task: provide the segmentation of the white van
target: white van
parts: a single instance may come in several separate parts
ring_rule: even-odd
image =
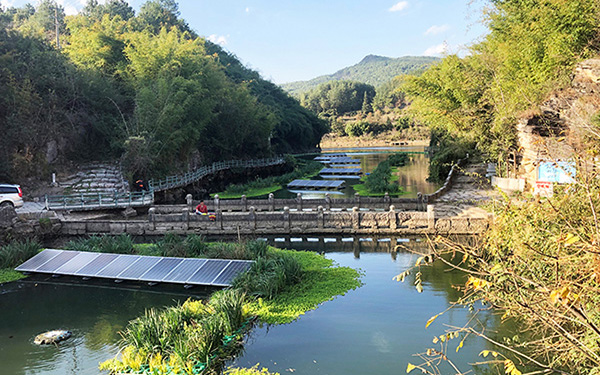
[[[15,208],[22,207],[24,203],[22,198],[23,194],[21,189],[19,185],[0,184],[0,207],[11,206]]]

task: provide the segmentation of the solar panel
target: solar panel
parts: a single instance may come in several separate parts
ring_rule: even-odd
[[[354,159],[350,157],[337,157],[329,160],[328,164],[342,164],[340,163],[349,164],[359,164],[362,162],[358,159]]]
[[[228,260],[223,260],[209,259],[204,266],[190,277],[187,281],[188,284],[211,284],[216,277],[223,269],[227,265],[232,261]]]
[[[144,281],[154,281],[158,282],[163,280],[177,265],[184,260],[181,258],[163,258],[153,267],[141,277]]]
[[[78,271],[73,274],[79,276],[85,276],[90,277],[94,276],[115,259],[119,256],[116,254],[105,253],[101,254],[85,266]]]
[[[60,267],[54,273],[65,274],[71,274],[77,271],[83,267],[94,259],[100,255],[97,253],[84,252],[80,252],[80,253]]]
[[[294,180],[288,184],[288,187],[299,187],[322,188],[337,188],[343,185],[345,181],[333,180],[334,181],[328,180]]]
[[[328,174],[326,173],[333,174],[360,174],[362,170],[361,168],[324,168],[319,172],[322,174]]]
[[[208,261],[205,259],[185,259],[162,280],[165,282],[184,283]]]
[[[238,260],[168,258],[122,254],[99,253],[62,250],[46,249],[21,265],[16,270],[78,276],[147,281],[226,286],[234,279],[237,274],[248,269],[254,261]]]
[[[217,285],[222,286],[230,285],[234,278],[241,272],[247,271],[251,266],[252,262],[233,261],[226,267],[222,271],[212,283],[213,285]]]
[[[129,267],[116,277],[120,279],[139,280],[141,276],[162,259],[159,257],[143,256],[139,256],[137,260]]]
[[[52,273],[57,269],[80,253],[79,252],[73,251],[64,251],[56,256],[36,269],[36,272]]]
[[[118,257],[100,271],[95,275],[96,277],[115,278],[121,273],[133,264],[139,257],[135,255],[119,255]]]
[[[39,267],[61,253],[63,251],[59,250],[47,249],[39,253],[22,264],[15,269],[18,271],[25,271],[23,272],[31,271],[35,271]]]

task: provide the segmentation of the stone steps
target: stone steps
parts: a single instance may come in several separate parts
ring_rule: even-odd
[[[96,193],[111,194],[115,192],[122,193],[129,193],[129,186],[123,177],[118,164],[98,163],[91,163],[79,167],[79,171],[67,177],[59,182],[59,186],[63,188],[65,194],[92,194]]]

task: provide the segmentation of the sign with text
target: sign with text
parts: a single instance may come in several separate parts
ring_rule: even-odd
[[[574,162],[559,161],[540,161],[538,168],[538,181],[542,181],[561,183],[570,183],[574,182],[574,178],[576,174],[576,168]]]
[[[553,196],[553,183],[548,181],[537,181],[535,182],[534,191],[534,195],[537,195],[541,197],[547,197],[549,198]]]

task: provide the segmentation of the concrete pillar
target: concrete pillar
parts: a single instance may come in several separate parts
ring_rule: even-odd
[[[355,207],[357,206],[353,207],[351,215],[352,215],[352,227],[354,230],[358,230],[360,227],[360,216],[359,207]]]
[[[274,197],[273,193],[270,193],[268,197],[269,207],[269,211],[273,211],[275,210],[274,203]]]
[[[317,212],[318,210],[317,228],[321,229],[324,228],[324,210],[323,206],[318,206]]]
[[[156,209],[153,207],[151,207],[148,211],[148,217],[150,224],[150,228],[153,230],[157,229],[156,228]]]
[[[297,193],[296,202],[298,211],[302,211],[303,208],[302,195],[301,193]]]
[[[330,210],[331,208],[331,204],[332,202],[331,197],[329,193],[326,193],[325,196],[325,201],[327,209]]]
[[[389,208],[391,201],[390,197],[388,192],[385,192],[383,199],[383,200],[385,207],[385,208]]]
[[[214,199],[214,209],[215,211],[219,211],[220,209],[220,200],[218,194],[215,194]]]
[[[435,228],[435,206],[432,204],[428,204],[427,207],[427,217],[428,229],[430,230],[434,230]]]
[[[223,229],[223,214],[221,209],[217,209],[216,212],[216,216],[217,228],[221,230]]]
[[[355,193],[354,198],[354,202],[356,207],[360,208],[360,197],[359,193]]]
[[[185,198],[186,199],[186,203],[189,208],[193,208],[193,198],[191,194],[187,194]]]
[[[245,212],[248,210],[247,203],[247,199],[246,195],[242,195],[241,199],[242,207],[242,211]]]
[[[397,229],[397,218],[394,205],[390,205],[389,211],[388,216],[389,214],[389,228],[394,230]]]
[[[256,230],[256,222],[257,218],[256,217],[255,207],[251,206],[249,209],[249,214],[250,228],[254,230],[255,228]]]
[[[184,225],[184,229],[189,229],[189,210],[187,207],[182,209],[182,221]]]
[[[284,229],[289,233],[291,225],[290,220],[290,214],[289,207],[284,207],[283,216],[284,225]]]

